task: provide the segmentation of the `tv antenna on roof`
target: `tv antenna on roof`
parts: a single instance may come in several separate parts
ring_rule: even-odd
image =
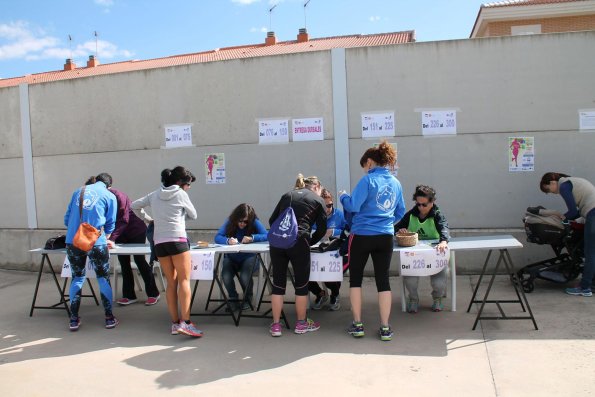
[[[306,8],[309,3],[312,0],[309,0],[305,1],[305,2],[303,6],[304,10],[304,28],[307,28],[306,17]]]
[[[72,37],[69,33],[68,37],[69,43],[70,58],[71,60],[73,56],[72,53]]]
[[[98,35],[99,35],[97,31],[94,31],[94,33],[96,48],[95,57],[98,58]]]
[[[274,4],[269,10],[269,31],[273,31],[272,28],[272,12],[278,5],[278,3]]]

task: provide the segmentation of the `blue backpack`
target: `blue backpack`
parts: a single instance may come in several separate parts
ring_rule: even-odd
[[[290,194],[290,206],[285,209],[281,213],[272,224],[268,234],[269,245],[276,248],[287,249],[293,247],[297,241],[298,233],[298,223],[291,205],[292,196]]]

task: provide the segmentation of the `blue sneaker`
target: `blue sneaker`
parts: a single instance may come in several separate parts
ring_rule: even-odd
[[[357,338],[363,337],[365,335],[364,330],[364,326],[362,322],[352,322],[352,323],[348,329],[347,332],[354,337]]]
[[[379,330],[379,334],[380,340],[385,341],[391,341],[393,336],[393,332],[390,326],[381,326]]]
[[[114,316],[110,316],[112,317],[107,317],[105,320],[105,328],[108,329],[112,329],[116,327],[119,323],[119,320]]]
[[[81,320],[80,322],[80,317],[71,317],[70,319],[69,328],[71,332],[74,332],[78,330],[80,326]]]
[[[592,291],[590,288],[584,289],[579,287],[575,287],[573,288],[569,288],[565,289],[565,292],[570,295],[579,296],[591,297],[592,295]]]

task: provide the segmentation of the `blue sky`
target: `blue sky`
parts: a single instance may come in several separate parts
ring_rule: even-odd
[[[93,32],[98,32],[97,43],[98,57],[101,64],[135,59],[149,59],[210,50],[225,47],[263,42],[270,27],[276,34],[278,41],[295,40],[299,28],[304,27],[304,0],[0,0],[0,79],[62,69],[65,59],[72,57],[79,66],[84,66],[89,55],[95,55],[97,42]],[[311,0],[306,9],[306,25],[311,38],[344,35],[381,33],[415,29],[417,41],[447,40],[468,38],[481,4],[487,1],[465,0]],[[270,22],[269,9],[277,3]]]

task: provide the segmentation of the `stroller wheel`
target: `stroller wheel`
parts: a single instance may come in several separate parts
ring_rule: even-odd
[[[521,281],[521,285],[525,293],[529,293],[533,292],[534,288],[534,283],[532,280],[528,279]]]

